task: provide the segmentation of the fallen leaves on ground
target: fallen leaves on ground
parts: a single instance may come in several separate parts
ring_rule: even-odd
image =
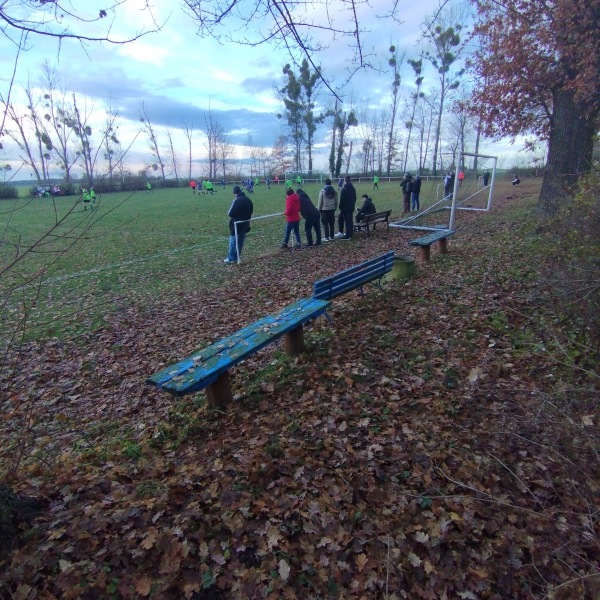
[[[544,337],[525,316],[546,311],[535,277],[536,258],[504,217],[522,197],[501,204],[490,216],[461,216],[460,232],[450,242],[448,255],[420,265],[413,280],[386,284],[384,292],[369,287],[364,298],[352,293],[334,301],[331,325],[321,318],[306,329],[308,352],[292,360],[273,344],[231,371],[236,403],[219,411],[208,411],[200,395],[177,400],[143,383],[148,375],[311,292],[314,280],[392,248],[404,255],[413,233],[391,229],[346,245],[331,244],[319,251],[271,255],[235,271],[221,290],[176,295],[154,305],[126,305],[97,332],[71,340],[31,343],[20,357],[2,413],[2,428],[29,449],[14,484],[23,492],[47,498],[48,510],[5,564],[0,586],[18,598],[187,598],[197,600],[236,598],[461,598],[488,599],[540,597],[554,587],[592,599],[598,564],[598,523],[591,508],[598,499],[597,464],[554,443],[559,412],[549,405],[558,385],[555,367],[536,351]],[[597,418],[588,405],[572,421],[580,435],[596,432]]]

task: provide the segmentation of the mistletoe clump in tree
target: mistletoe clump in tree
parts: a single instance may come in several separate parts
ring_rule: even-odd
[[[532,0],[506,0],[502,5],[492,0],[473,0],[478,12],[478,21],[475,30],[483,42],[474,59],[474,68],[484,83],[473,96],[471,108],[482,120],[486,134],[496,137],[533,133],[537,138],[548,142],[547,163],[538,206],[545,214],[555,214],[563,204],[571,198],[578,178],[591,169],[593,145],[598,131],[600,98],[600,3],[587,0],[559,0],[549,3]]]

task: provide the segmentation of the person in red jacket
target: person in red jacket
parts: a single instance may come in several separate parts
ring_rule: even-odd
[[[287,221],[284,240],[281,245],[282,250],[288,248],[288,244],[291,233],[294,232],[296,243],[298,248],[301,248],[299,224],[300,220],[300,198],[290,187],[286,191],[286,199],[284,215],[285,215]]]

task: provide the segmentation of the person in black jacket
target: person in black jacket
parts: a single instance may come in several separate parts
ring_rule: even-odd
[[[407,213],[410,212],[410,197],[412,181],[412,177],[410,173],[406,173],[403,179],[400,184],[401,189],[403,194],[403,213]]]
[[[314,205],[306,192],[302,188],[298,188],[296,192],[300,199],[300,214],[305,220],[305,232],[307,240],[307,246],[312,248],[313,244],[312,230],[314,229],[316,236],[316,244],[317,246],[321,245],[321,222],[319,210]]]
[[[340,232],[334,237],[344,240],[348,240],[352,239],[354,229],[353,218],[356,202],[356,191],[351,181],[350,176],[346,176],[344,185],[341,190],[339,207],[340,211],[340,216],[338,222]]]
[[[246,235],[251,229],[249,222],[253,212],[253,203],[243,192],[239,186],[234,186],[233,191],[235,197],[229,210],[228,215],[230,218],[229,225],[230,235],[228,256],[223,263],[234,263],[238,261],[238,250],[241,257],[242,251]],[[238,222],[237,227],[237,246],[236,243],[236,222]]]
[[[419,175],[417,175],[411,185],[411,211],[420,211],[420,200],[419,195],[420,197],[421,183],[421,179]]]
[[[363,204],[357,211],[355,219],[357,223],[362,221],[365,216],[376,213],[376,209],[374,204],[371,198],[365,193],[362,197]]]

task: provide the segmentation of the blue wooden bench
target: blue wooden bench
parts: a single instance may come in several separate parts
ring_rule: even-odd
[[[274,314],[270,315],[207,347],[196,351],[181,361],[149,377],[145,382],[178,396],[189,394],[205,388],[209,406],[214,407],[222,406],[232,401],[233,397],[227,370],[280,337],[284,337],[285,350],[292,355],[304,350],[303,329],[304,323],[325,313],[331,305],[330,301],[313,298],[305,298],[286,307]]]
[[[428,261],[430,258],[430,249],[431,245],[437,242],[438,244],[438,249],[440,254],[447,254],[447,238],[455,233],[455,230],[444,229],[416,239],[409,242],[410,245],[419,247],[419,256],[422,261]]]
[[[314,283],[313,297],[322,300],[330,300],[347,292],[356,289],[360,289],[360,294],[364,296],[363,287],[366,283],[370,283],[377,280],[376,285],[381,289],[381,279],[386,273],[390,272],[394,263],[394,251],[389,252],[316,282]]]

